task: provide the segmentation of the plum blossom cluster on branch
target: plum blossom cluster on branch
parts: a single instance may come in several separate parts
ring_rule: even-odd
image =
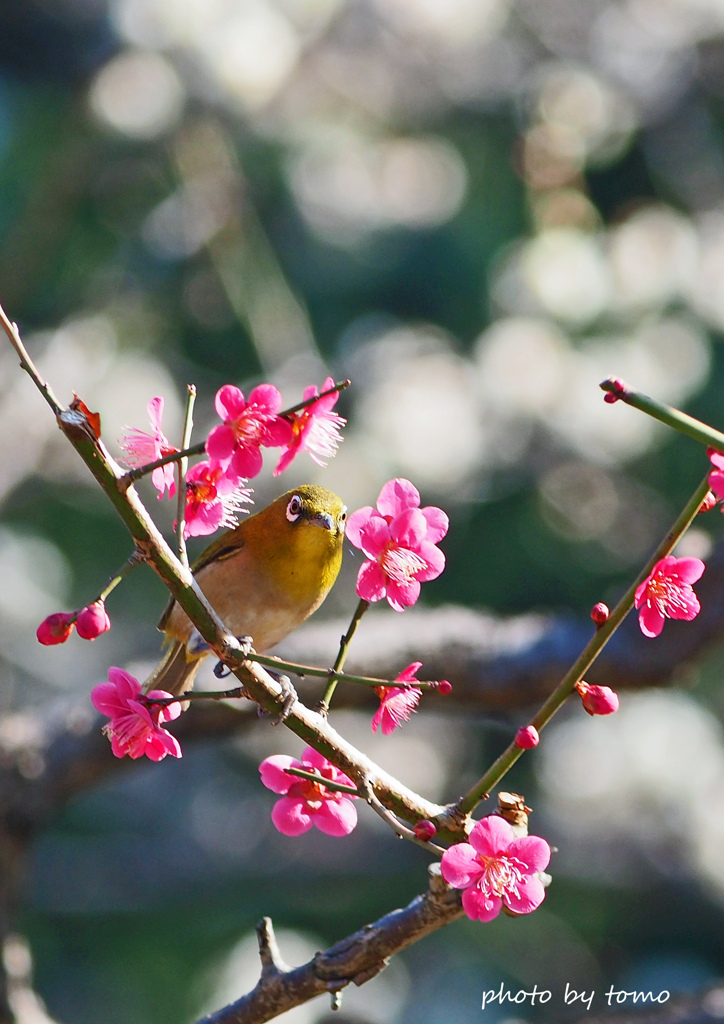
[[[587,684],[582,675],[634,603],[643,633],[652,638],[660,633],[666,618],[693,619],[700,607],[692,586],[704,571],[703,561],[672,556],[674,544],[706,501],[697,491],[641,580],[611,613],[602,602],[590,613],[596,630],[584,653],[531,722],[518,728],[508,748],[473,789],[445,811],[467,821],[468,842],[453,842],[444,852],[429,845],[446,818],[416,820],[409,830],[381,804],[365,776],[354,779],[312,746],[307,746],[299,759],[274,754],[260,764],[261,782],[279,796],[272,810],[272,823],[286,836],[299,836],[314,827],[333,838],[349,835],[358,823],[356,801],[363,797],[398,833],[442,853],[442,875],[450,885],[463,890],[463,908],[471,920],[490,921],[503,909],[512,914],[529,914],[543,901],[550,848],[543,838],[521,834],[499,815],[489,815],[472,825],[468,816],[523,752],[540,744],[542,727],[575,690],[588,714],[602,717],[618,710],[618,697],[610,688]],[[307,387],[302,402],[284,411],[280,392],[270,384],[259,385],[246,396],[239,388],[226,384],[215,396],[219,421],[202,445],[184,451],[172,445],[162,431],[163,398],[157,396],[148,404],[151,432],[128,428],[120,443],[132,480],[149,471],[160,497],[182,494],[183,536],[205,535],[236,524],[236,515],[251,495],[247,485],[262,469],[264,448],[281,449],[274,475],[281,474],[304,449],[321,466],[337,452],[344,420],[334,410],[341,387],[328,378],[321,387]],[[385,483],[375,504],[353,512],[346,524],[347,539],[366,556],[355,583],[359,604],[341,646],[320,707],[325,718],[359,620],[371,603],[385,600],[400,613],[418,602],[422,583],[438,578],[445,568],[445,555],[438,545],[447,535],[450,520],[441,508],[421,505],[420,493],[410,481],[398,478]],[[193,700],[246,696],[241,688],[216,694],[173,694],[156,688],[144,693],[140,682],[121,669],[111,668],[108,681],[93,689],[92,702],[110,720],[104,729],[116,757],[181,757],[180,746],[166,727]],[[417,680],[422,663],[412,662],[391,681],[349,678],[374,689],[380,701],[371,728],[389,736],[416,712],[425,687],[449,692],[449,683]],[[81,636],[98,636],[110,626],[104,603],[108,590],[77,613],[54,613],[39,628],[41,643],[64,643],[75,626]],[[636,401],[636,393],[614,380],[606,401]],[[712,456],[711,488],[716,494],[722,467]],[[204,459],[181,474],[182,458],[203,453]],[[287,521],[293,522],[299,511],[292,511],[293,498],[287,509]],[[73,406],[87,414],[81,402]]]

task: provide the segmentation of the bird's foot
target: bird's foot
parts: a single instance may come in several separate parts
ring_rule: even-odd
[[[249,653],[252,648],[253,642],[253,638],[247,634],[236,637],[241,649],[240,654],[245,657]],[[223,661],[219,660],[213,670],[214,674],[218,679],[222,679],[231,674],[231,668]]]
[[[270,723],[273,725],[278,725],[284,722],[291,712],[295,703],[299,700],[296,690],[288,676],[274,671],[267,668],[267,672],[279,683],[281,689],[280,696],[282,703],[280,714]],[[267,714],[260,707],[260,715]]]

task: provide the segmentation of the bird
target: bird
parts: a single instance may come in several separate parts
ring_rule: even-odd
[[[290,490],[213,542],[190,567],[204,595],[233,635],[250,637],[256,653],[268,651],[303,623],[323,602],[337,578],[341,566],[347,510],[340,497],[324,487],[308,484]],[[166,654],[144,684],[144,692],[161,689],[175,696],[189,691],[203,659],[211,652],[179,604],[172,598],[157,626],[165,635]]]

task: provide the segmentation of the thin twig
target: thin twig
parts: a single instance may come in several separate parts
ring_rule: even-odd
[[[13,347],[19,356],[21,368],[27,372],[31,379],[48,403],[57,417],[65,408],[57,399],[49,385],[43,380],[28,353],[21,339],[16,323],[10,321],[0,304],[0,321]]]
[[[369,607],[369,602],[364,599],[360,599],[347,630],[341,639],[339,651],[332,670],[330,674],[331,678],[326,688],[322,699],[317,706],[318,712],[324,716],[328,713],[331,700],[337,686],[340,671],[343,667],[349,650],[349,646],[363,615]]]
[[[643,412],[678,431],[719,452],[724,454],[724,434],[671,406],[652,398],[644,393],[631,389],[621,381],[615,378],[608,378],[599,385],[601,389],[626,404]]]
[[[187,487],[186,482],[186,474],[188,466],[188,459],[184,455],[178,460],[177,485],[177,521],[176,525],[177,545],[180,560],[185,567],[189,568],[189,563],[185,538],[185,511]],[[181,448],[186,449],[189,443],[193,426],[193,412],[196,396],[196,387],[192,384],[187,384],[187,399]]]
[[[608,619],[593,635],[579,656],[553,692],[530,722],[540,732],[571,694],[576,683],[580,681],[633,606],[637,587],[649,576],[657,562],[670,553],[698,513],[709,490],[708,473],[690,499],[644,568],[612,611]],[[508,747],[481,778],[457,803],[457,809],[463,814],[469,814],[480,801],[486,798],[524,751],[513,742]]]

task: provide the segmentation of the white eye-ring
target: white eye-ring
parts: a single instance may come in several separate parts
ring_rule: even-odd
[[[347,518],[347,507],[343,505],[339,518],[339,529],[340,533],[344,533],[345,529],[345,525]]]
[[[291,522],[295,522],[298,518],[302,509],[302,500],[298,495],[294,495],[291,499],[286,509],[286,518]]]

